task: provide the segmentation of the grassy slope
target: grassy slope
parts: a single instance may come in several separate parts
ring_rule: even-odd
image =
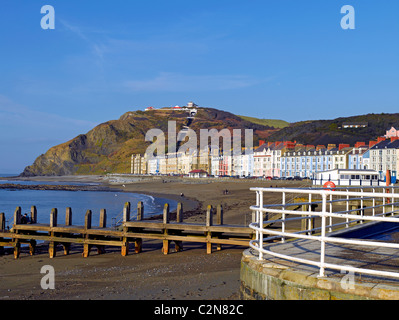
[[[284,128],[289,126],[291,124],[283,120],[271,119],[261,119],[253,117],[238,115],[238,117],[242,118],[242,119],[253,123],[262,125],[266,126],[270,126],[276,128]]]

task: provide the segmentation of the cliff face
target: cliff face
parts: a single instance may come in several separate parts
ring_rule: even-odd
[[[148,130],[155,128],[160,129],[167,135],[168,129],[168,121],[176,121],[176,127],[179,132],[183,125],[187,125],[187,111],[158,109],[144,112],[140,111],[127,112],[117,120],[113,120],[100,124],[87,133],[80,135],[69,141],[51,148],[44,154],[40,155],[34,162],[23,171],[22,176],[53,175],[96,174],[103,174],[109,172],[118,173],[130,172],[130,156],[134,153],[144,153],[150,142],[145,142],[145,136]],[[266,139],[269,135],[278,130],[274,128],[249,122],[231,113],[219,110],[207,108],[198,108],[198,112],[190,126],[199,136],[200,129],[209,129],[213,128],[219,130],[226,128],[231,129],[254,129],[254,145],[261,139]],[[242,134],[244,139],[244,130]]]

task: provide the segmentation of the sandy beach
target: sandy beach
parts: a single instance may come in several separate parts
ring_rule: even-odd
[[[47,244],[39,245],[35,255],[31,256],[25,247],[22,251],[19,259],[14,259],[11,250],[7,250],[6,254],[0,257],[0,300],[16,299],[21,300],[63,299],[80,300],[96,299],[171,300],[197,300],[238,299],[240,265],[241,257],[244,247],[232,246],[224,246],[222,250],[206,255],[205,244],[185,243],[183,252],[176,253],[173,249],[167,256],[161,253],[162,242],[155,240],[144,240],[142,253],[136,255],[132,249],[127,257],[122,257],[118,248],[106,247],[106,254],[99,254],[93,249],[87,259],[82,257],[82,247],[77,245],[73,246],[69,256],[64,256],[60,247],[55,258],[49,259]],[[117,188],[126,192],[141,193],[176,200],[183,203],[185,221],[204,223],[206,206],[222,204],[224,209],[224,222],[228,224],[249,225],[251,217],[249,206],[255,203],[255,194],[250,187],[288,187],[309,186],[309,182],[301,181],[265,181],[242,179],[183,179],[175,177],[160,177],[149,179],[143,179],[131,182],[110,180],[99,176],[74,176],[70,177],[36,177],[29,180],[44,181],[74,181],[92,183],[99,183],[106,187]],[[39,272],[44,265],[52,265],[55,271],[55,290],[43,290],[39,284],[43,275]],[[271,203],[277,199],[270,198],[266,200]],[[228,194],[223,193],[228,189]]]

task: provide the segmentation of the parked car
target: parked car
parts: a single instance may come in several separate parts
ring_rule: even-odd
[[[266,180],[272,180],[272,177],[270,176],[265,177]]]

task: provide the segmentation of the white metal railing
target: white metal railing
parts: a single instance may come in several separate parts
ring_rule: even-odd
[[[366,221],[378,221],[399,223],[399,219],[395,216],[399,211],[399,195],[397,187],[391,186],[387,187],[370,187],[336,188],[335,190],[317,189],[255,188],[249,189],[256,192],[256,205],[250,207],[254,215],[253,221],[249,226],[256,231],[256,238],[250,242],[250,247],[257,251],[259,260],[263,259],[264,253],[283,259],[309,265],[317,266],[319,270],[319,277],[325,277],[325,268],[344,271],[399,278],[399,272],[376,270],[353,267],[347,264],[341,265],[326,262],[326,243],[333,243],[392,248],[399,249],[399,243],[343,238],[337,236],[331,237],[326,234],[341,228],[347,228],[354,223],[362,223]],[[307,239],[320,242],[320,259],[316,261],[276,252],[265,248],[265,244],[279,239],[284,243],[288,238]],[[311,228],[298,231],[287,231],[287,226],[292,222],[305,219],[308,221],[315,218],[320,218],[320,227],[310,224]],[[264,205],[264,193],[281,193],[281,204]],[[304,195],[309,201],[286,203],[287,195]],[[281,231],[264,227],[265,222],[268,225],[272,223],[281,225]],[[273,220],[263,219],[271,213],[280,214],[281,218]],[[296,211],[294,207],[307,206],[308,211]],[[312,205],[321,205],[321,211],[312,211]],[[365,202],[373,204],[365,207]],[[333,224],[333,219],[340,221]],[[291,214],[297,217],[286,217]]]

